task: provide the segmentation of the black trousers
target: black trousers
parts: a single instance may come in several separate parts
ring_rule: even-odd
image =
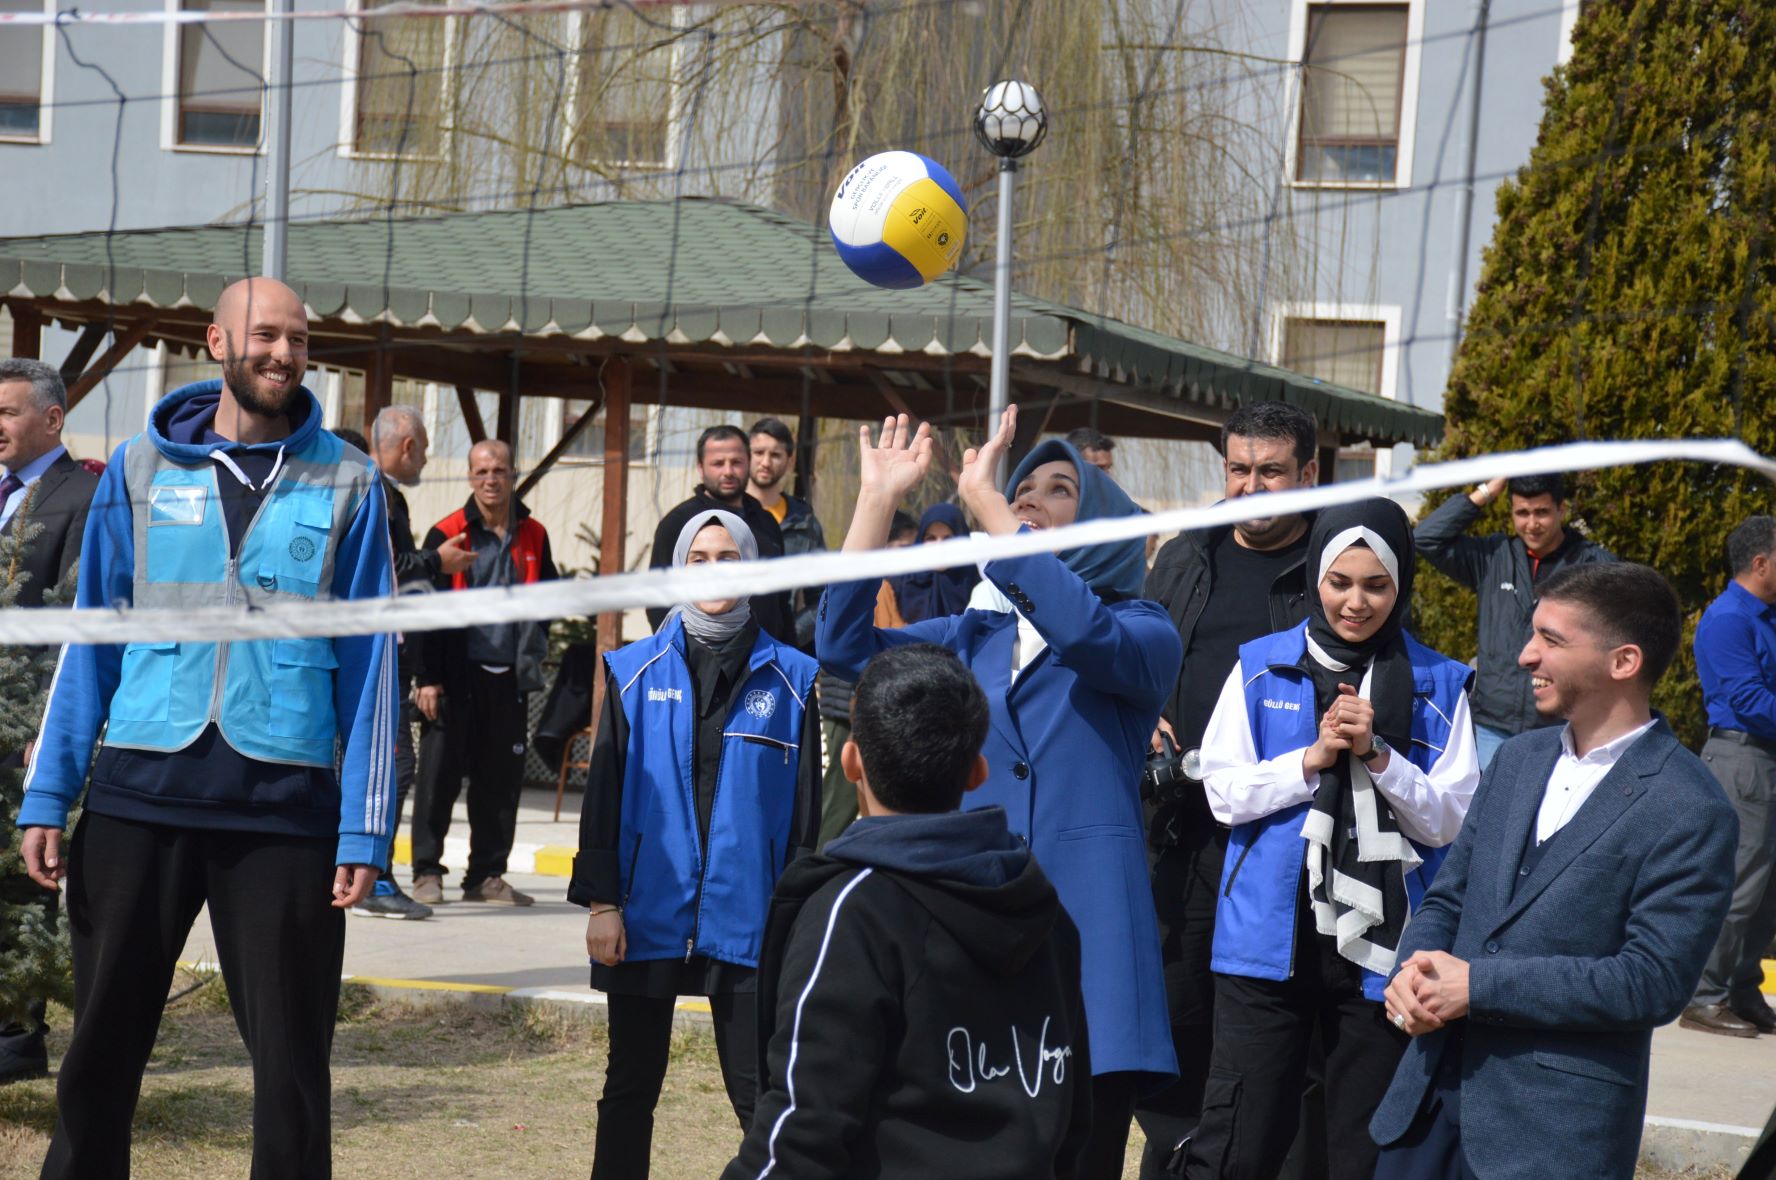
[[[126,821],[86,812],[71,839],[67,885],[75,987],[75,1026],[57,1081],[57,1125],[41,1174],[45,1179],[104,1180],[129,1176],[131,1122],[175,967],[194,919],[206,902],[235,1022],[253,1062],[253,1179],[330,1177],[330,1050],[339,997],[345,911],[331,907],[336,841],[235,831],[181,829]]]
[[[1194,1130],[1199,1117],[1213,1040],[1214,977],[1210,969],[1215,913],[1228,836],[1227,830],[1209,823],[1183,832],[1185,843],[1157,848],[1151,866],[1152,887],[1160,934],[1171,1035],[1179,1069],[1179,1079],[1165,1090],[1141,1098],[1134,1113],[1148,1140],[1141,1166],[1141,1180],[1159,1180],[1175,1146]]]
[[[667,1070],[676,998],[608,994],[609,1048],[604,1089],[598,1101],[592,1180],[645,1180],[649,1173],[654,1114]],[[749,991],[710,995],[718,1057],[728,1096],[743,1132],[750,1126],[757,1092],[757,993]]]
[[[394,813],[395,828],[397,832],[406,801],[413,787],[416,773],[416,754],[413,732],[414,725],[422,720],[416,704],[410,699],[404,699],[400,709],[400,720],[395,734],[394,757],[394,767],[396,779],[396,797]]]
[[[437,721],[422,723],[412,832],[414,876],[445,873],[442,851],[464,775],[468,778],[467,808],[470,827],[470,853],[461,884],[469,889],[489,877],[504,875],[514,839],[518,800],[521,792],[528,719],[525,694],[517,692],[515,672],[492,673],[472,665],[463,684],[447,687]]]
[[[1120,1180],[1124,1173],[1127,1144],[1140,1074],[1131,1072],[1109,1072],[1091,1077],[1092,1117],[1090,1134],[1076,1173],[1078,1180]]]
[[[1204,1093],[1201,1123],[1190,1147],[1185,1174],[1195,1180],[1264,1180],[1278,1175],[1299,1129],[1310,1051],[1316,1031],[1325,1054],[1324,1135],[1329,1180],[1370,1180],[1378,1153],[1367,1126],[1391,1080],[1408,1038],[1385,1020],[1384,1005],[1363,997],[1360,969],[1336,955],[1331,939],[1303,932],[1298,945],[1294,977],[1278,982],[1227,975],[1216,975],[1214,1047]]]

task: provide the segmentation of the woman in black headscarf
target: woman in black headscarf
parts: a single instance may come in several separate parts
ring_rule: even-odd
[[[1381,998],[1401,931],[1460,827],[1479,776],[1467,691],[1471,669],[1420,645],[1407,632],[1414,554],[1407,515],[1392,501],[1377,499],[1325,510],[1315,519],[1307,549],[1315,586],[1306,623],[1243,645],[1205,734],[1201,754],[1205,788],[1214,815],[1232,828],[1217,910],[1212,967],[1216,974],[1214,1046],[1200,1127],[1191,1144],[1187,1174],[1220,1177],[1274,1177],[1295,1135],[1309,1045],[1317,1031],[1326,1053],[1326,1136],[1333,1180],[1369,1178],[1377,1155],[1366,1128],[1399,1059],[1406,1037],[1387,1023]]]

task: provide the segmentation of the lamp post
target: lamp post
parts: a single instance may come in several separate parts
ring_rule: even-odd
[[[977,138],[1000,162],[998,194],[993,341],[990,376],[990,408],[987,432],[992,434],[1009,402],[1009,352],[1013,209],[1018,160],[1043,142],[1048,128],[1047,116],[1037,91],[1028,84],[1014,79],[997,82],[984,92],[973,121]]]

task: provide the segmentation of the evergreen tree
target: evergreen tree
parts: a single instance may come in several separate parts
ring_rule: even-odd
[[[0,1024],[25,1020],[30,1003],[41,999],[72,1002],[71,965],[65,914],[59,913],[53,921],[46,916],[45,891],[25,875],[20,850],[20,832],[16,823],[23,792],[23,770],[0,768],[0,819],[5,841],[0,846]],[[55,657],[55,648],[0,646],[0,758],[10,761],[35,737],[42,712],[44,692]],[[30,520],[31,497],[28,493],[15,518],[14,527],[0,537],[0,609],[12,608],[30,575],[19,568],[22,551],[43,528]],[[76,570],[71,568],[66,580],[44,596],[45,606],[71,602]]]
[[[1730,0],[1593,0],[1576,25],[1572,59],[1547,82],[1545,112],[1530,162],[1497,193],[1498,222],[1450,381],[1443,457],[1452,458],[1583,439],[1739,436],[1762,454],[1776,454],[1775,244],[1769,236],[1776,189],[1772,126],[1776,101],[1776,5]],[[1705,726],[1690,643],[1700,612],[1727,582],[1724,538],[1746,515],[1771,512],[1770,489],[1761,478],[1736,469],[1664,464],[1604,471],[1568,480],[1584,531],[1624,559],[1648,563],[1673,581],[1686,612],[1686,643],[1654,699],[1684,740],[1698,746]],[[1419,592],[1420,636],[1450,654],[1473,655],[1474,598],[1425,566]],[[1507,500],[1501,496],[1481,527],[1506,529]]]

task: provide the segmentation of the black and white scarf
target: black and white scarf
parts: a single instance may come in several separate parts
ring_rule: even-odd
[[[1403,635],[1410,599],[1413,553],[1410,526],[1403,510],[1391,501],[1376,499],[1325,510],[1315,520],[1308,549],[1316,563],[1315,593],[1310,593],[1306,651],[1301,666],[1314,682],[1316,717],[1323,716],[1345,683],[1374,705],[1374,731],[1402,758],[1409,747],[1413,698],[1413,675]],[[1400,830],[1391,806],[1376,788],[1366,766],[1346,750],[1321,776],[1302,830],[1307,847],[1308,898],[1318,933],[1334,939],[1339,955],[1380,975],[1391,971],[1409,910],[1404,877],[1422,862],[1416,848]],[[1352,644],[1335,633],[1316,592],[1334,560],[1357,544],[1373,551],[1399,590],[1392,612],[1374,635]]]

